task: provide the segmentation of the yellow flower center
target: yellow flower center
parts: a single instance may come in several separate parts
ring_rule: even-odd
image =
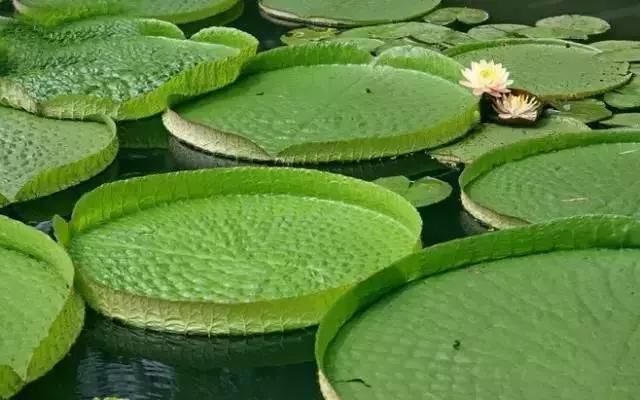
[[[496,72],[492,69],[484,69],[480,71],[480,75],[483,79],[492,80],[496,78]]]

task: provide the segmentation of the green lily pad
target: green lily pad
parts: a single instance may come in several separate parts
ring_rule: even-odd
[[[613,91],[605,94],[604,101],[610,106],[619,109],[628,109],[640,107],[640,79],[633,78],[628,84]]]
[[[0,184],[0,207],[12,203],[38,198],[74,185],[90,178],[106,168],[115,158],[118,148],[115,125],[109,120],[104,123],[92,122],[64,121],[41,118],[22,111],[0,107]]]
[[[568,101],[563,101],[553,102],[552,105],[558,111],[550,111],[553,115],[557,115],[576,119],[584,123],[593,123],[607,118],[612,115],[612,111],[608,109],[602,101],[595,99],[582,99],[584,100]]]
[[[518,33],[520,30],[530,28],[528,25],[514,24],[490,24],[486,25],[483,25],[473,28],[468,31],[469,36],[477,40],[484,41],[500,39],[522,37]]]
[[[613,117],[606,120],[600,122],[602,125],[614,127],[627,127],[640,128],[640,113],[621,113],[613,115]]]
[[[536,23],[536,26],[550,28],[558,28],[569,29],[574,31],[581,32],[587,35],[595,35],[607,32],[611,27],[607,21],[596,17],[580,15],[560,15],[562,16],[551,17],[540,20]]]
[[[533,93],[547,100],[559,100],[584,98],[609,91],[626,83],[631,77],[628,64],[605,60],[597,57],[600,51],[591,47],[565,41],[546,39],[506,39],[463,45],[447,50],[445,53],[464,65],[468,65],[472,62],[484,59],[502,63],[511,73],[511,77],[514,81],[513,86]]]
[[[143,177],[105,185],[88,194],[78,202],[69,225],[57,219],[55,225],[57,238],[66,244],[77,268],[79,287],[88,303],[99,312],[130,325],[164,331],[200,334],[253,334],[298,329],[316,324],[331,302],[347,288],[397,259],[412,253],[420,241],[421,221],[414,207],[400,196],[371,183],[317,171],[280,168],[229,168],[176,173]]]
[[[314,28],[304,27],[291,30],[280,37],[281,42],[287,45],[303,44],[312,41],[318,41],[335,37],[339,31],[334,28]]]
[[[588,35],[582,31],[564,27],[546,26],[537,26],[533,27],[528,27],[517,31],[518,35],[530,38],[573,39],[571,40],[588,40]]]
[[[460,44],[477,41],[465,33],[457,31],[447,27],[433,24],[425,24],[426,26],[422,32],[411,35],[411,38],[417,41],[428,44],[441,44],[447,47],[451,47]]]
[[[637,219],[607,216],[591,216],[481,235],[435,246],[405,259],[380,272],[353,288],[333,306],[321,323],[316,342],[316,357],[320,372],[320,385],[325,399],[358,400],[383,399],[407,400],[424,399],[459,399],[492,400],[497,398],[526,400],[606,398],[612,400],[631,400],[640,389],[639,374],[640,345],[637,340],[638,298],[637,284],[640,273],[640,223]]]
[[[168,142],[169,134],[163,124],[161,118],[157,117],[153,117],[145,119],[120,122],[118,125],[118,138],[121,149],[164,149],[168,148]]]
[[[427,13],[439,5],[440,0],[375,0],[366,2],[356,1],[347,2],[340,0],[260,0],[259,4],[260,10],[268,16],[280,21],[325,26],[358,26],[371,25],[415,19]]]
[[[184,40],[182,32],[173,24],[155,20],[103,18],[85,20],[52,28],[27,25],[11,19],[0,19],[0,42],[5,40],[11,50],[7,65],[0,73],[0,103],[27,110],[36,114],[61,118],[80,119],[96,114],[104,114],[119,120],[144,118],[158,113],[177,100],[211,91],[232,82],[237,76],[243,64],[257,49],[257,40],[246,33],[230,28],[217,27],[205,29],[188,40]]]
[[[463,135],[478,121],[478,99],[456,82],[450,82],[434,74],[451,78],[454,62],[439,54],[416,52],[416,63],[406,62],[407,52],[394,53],[375,59],[367,52],[352,46],[328,42],[317,44],[282,48],[263,53],[254,59],[240,80],[228,88],[167,112],[164,116],[165,126],[177,139],[205,152],[249,160],[272,161],[280,163],[315,163],[335,161],[357,161],[409,153],[443,144]],[[403,65],[399,68],[395,67],[396,62]]]
[[[607,41],[603,41],[590,44],[590,46],[597,48],[603,52],[599,57],[608,59],[614,61],[621,61],[636,62],[640,61],[640,41],[614,40]]]
[[[588,126],[576,119],[557,116],[541,119],[534,127],[519,127],[491,124],[482,124],[468,135],[458,141],[431,151],[431,156],[442,162],[449,164],[455,164],[459,163],[470,164],[481,156],[498,148],[535,137],[557,134],[563,132],[578,132],[590,130]]]
[[[129,17],[143,17],[159,19],[181,24],[211,17],[224,12],[237,5],[238,0],[197,0],[183,1],[161,0],[138,0],[134,1],[122,0],[16,0],[12,1],[16,9],[27,20],[43,24],[53,25],[68,21],[103,15],[121,15]]]
[[[380,53],[373,63],[377,65],[386,65],[396,68],[420,71],[427,71],[457,84],[459,82],[461,73],[463,66],[454,60],[436,51],[424,48],[413,46],[401,46],[391,48]]]
[[[640,168],[640,131],[623,131],[600,131],[560,134],[533,139],[498,149],[481,157],[463,172],[460,178],[463,204],[470,213],[488,225],[501,229],[531,223],[537,223],[560,218],[591,214],[610,214],[640,217],[640,210],[637,194],[640,190],[637,172]]]
[[[377,184],[401,195],[417,208],[426,207],[440,202],[448,198],[451,194],[453,189],[448,183],[432,177],[427,177],[412,181],[404,176],[395,176],[380,178],[373,182]]]
[[[352,37],[380,39],[385,41],[406,38],[415,35],[428,32],[434,25],[421,22],[402,22],[400,23],[394,23],[354,28],[342,32],[339,36],[342,37]]]
[[[425,21],[433,24],[442,25],[449,25],[455,23],[456,21],[468,25],[476,25],[485,22],[489,19],[489,13],[481,9],[465,7],[448,7],[435,10],[424,17]]]
[[[63,358],[75,340],[82,327],[84,316],[84,306],[79,296],[74,293],[73,286],[74,269],[70,259],[62,249],[41,232],[0,215],[0,327],[0,398],[6,399],[11,397],[25,385],[41,377]]]

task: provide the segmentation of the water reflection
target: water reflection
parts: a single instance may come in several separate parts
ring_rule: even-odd
[[[307,330],[293,333],[242,338],[209,338],[164,334],[125,327],[90,312],[83,332],[68,357],[43,379],[28,386],[17,398],[23,400],[49,398],[90,400],[96,397],[116,396],[136,400],[165,399],[187,400],[200,399],[284,400],[303,399],[313,400],[321,398],[316,387],[313,347],[314,330]]]

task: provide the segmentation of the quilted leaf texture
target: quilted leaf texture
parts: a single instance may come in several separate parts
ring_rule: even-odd
[[[135,326],[164,331],[200,334],[250,334],[290,330],[315,325],[336,296],[358,281],[415,250],[420,239],[421,221],[414,207],[400,196],[374,184],[323,172],[292,169],[232,168],[157,175],[104,185],[78,201],[69,225],[56,221],[56,235],[67,246],[78,270],[80,287],[88,303],[103,314]]]
[[[84,305],[79,296],[73,292],[73,283],[74,273],[71,261],[63,249],[39,231],[5,217],[0,217],[0,327],[0,399],[7,399],[15,394],[26,384],[40,377],[50,369],[66,354],[80,332],[84,318]]]
[[[14,0],[14,6],[22,15],[24,19],[46,25],[53,25],[83,18],[108,15],[120,15],[134,17],[156,18],[178,24],[186,23],[211,17],[224,12],[230,9],[237,4],[238,0],[185,0],[181,1],[163,0],[144,0],[140,1],[112,0]]]
[[[18,110],[0,107],[0,190],[0,207],[10,203],[28,200],[47,195],[81,182],[94,176],[111,164],[116,155],[118,148],[115,124],[106,118],[103,122],[88,122],[55,120],[40,117]]]
[[[452,79],[462,67],[453,60],[425,49],[412,50],[408,48],[391,49],[374,58],[366,51],[347,43],[325,42],[281,48],[262,53],[249,63],[238,81],[227,88],[165,112],[163,119],[166,127],[177,139],[205,152],[243,159],[297,164],[364,160],[409,153],[444,144],[464,135],[479,120],[478,99]]]
[[[610,216],[578,217],[487,234],[437,245],[404,259],[357,285],[338,300],[322,320],[316,342],[316,356],[320,369],[320,381],[324,397],[329,400],[401,400],[462,399],[493,400],[498,398],[529,400],[549,399],[568,400],[596,399],[633,400],[640,390],[639,373],[640,342],[638,298],[640,283],[640,222],[635,218]]]
[[[593,214],[607,214],[640,217],[640,206],[638,200],[640,185],[637,172],[640,168],[640,130],[612,130],[560,134],[532,139],[497,149],[479,158],[464,171],[460,178],[463,204],[472,215],[489,225],[498,228],[508,228],[529,223],[536,223],[573,216]]]
[[[81,119],[97,114],[109,116],[117,120],[138,119],[157,114],[174,102],[220,88],[235,80],[243,64],[257,49],[257,40],[250,35],[231,28],[220,27],[206,28],[187,41],[179,29],[170,23],[154,20],[102,17],[62,25],[50,28],[27,24],[8,18],[0,19],[0,42],[9,49],[5,66],[0,72],[0,103],[41,115],[69,119]]]

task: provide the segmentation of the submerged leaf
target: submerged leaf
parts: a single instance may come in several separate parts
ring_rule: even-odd
[[[485,11],[477,8],[461,7],[447,7],[445,8],[441,8],[434,11],[424,17],[425,21],[433,24],[442,25],[450,25],[457,21],[467,25],[475,25],[483,23],[489,19],[489,14]]]
[[[427,177],[412,181],[404,176],[396,176],[377,179],[373,182],[403,196],[406,199],[413,205],[418,208],[425,207],[438,203],[448,198],[451,194],[453,189],[448,183],[435,178]]]

